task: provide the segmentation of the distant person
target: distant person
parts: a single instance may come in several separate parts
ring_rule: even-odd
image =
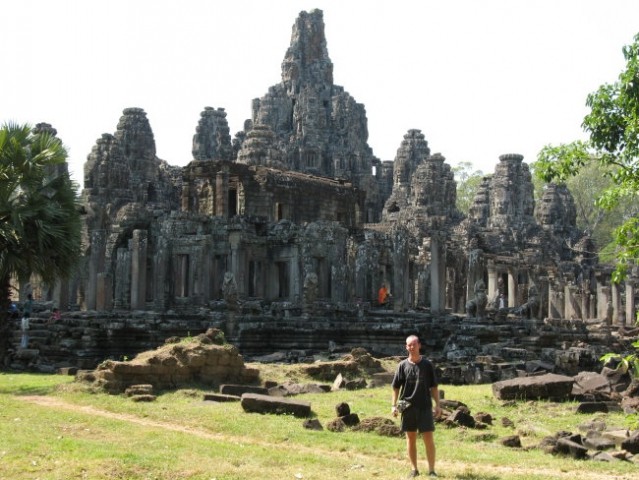
[[[52,324],[61,320],[61,314],[58,308],[53,308],[51,316],[49,319],[48,323],[51,324]]]
[[[31,294],[28,294],[27,299],[23,306],[22,310],[21,329],[22,333],[21,340],[21,348],[28,348],[29,344],[29,334],[28,336],[30,317],[32,312],[33,306],[33,299]]]
[[[32,294],[27,294],[27,299],[23,305],[22,312],[22,316],[28,318],[30,318],[31,315],[33,310],[33,299]]]
[[[429,476],[436,477],[435,465],[434,418],[441,416],[438,382],[433,364],[420,354],[421,342],[415,334],[406,338],[406,349],[409,357],[399,363],[392,382],[392,416],[398,416],[398,402],[402,402],[408,405],[401,413],[401,430],[405,432],[407,443],[407,451],[412,470],[409,477],[417,477],[419,473],[417,462],[417,432],[421,433],[425,448],[429,470]]]
[[[378,292],[378,305],[383,306],[387,304],[390,296],[390,294],[385,284],[384,285],[383,283]]]
[[[499,305],[498,307],[501,311],[501,309],[505,309],[507,304],[505,295],[502,292],[499,297]]]

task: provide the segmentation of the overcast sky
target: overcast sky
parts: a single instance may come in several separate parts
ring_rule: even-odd
[[[587,95],[604,83],[614,83],[625,64],[621,50],[639,31],[639,0],[395,0],[391,1],[315,0],[22,0],[3,3],[0,36],[3,66],[0,78],[0,122],[51,123],[69,150],[72,175],[82,185],[84,161],[102,133],[114,133],[124,108],[143,107],[154,133],[158,156],[173,165],[184,165],[191,160],[192,139],[203,107],[225,108],[232,136],[251,115],[251,99],[263,96],[271,86],[281,82],[281,64],[290,42],[292,27],[301,10],[323,9],[328,51],[334,66],[334,81],[366,107],[369,129],[369,144],[378,158],[392,161],[408,129],[421,129],[433,153],[441,152],[452,166],[465,161],[490,174],[502,153],[521,153],[529,164],[545,144],[567,142],[584,136],[581,128]]]

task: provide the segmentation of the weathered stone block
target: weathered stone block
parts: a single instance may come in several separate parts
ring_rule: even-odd
[[[628,439],[622,442],[621,447],[625,450],[633,454],[639,454],[639,431],[635,431]]]
[[[236,395],[217,393],[206,393],[203,397],[203,401],[224,402],[231,402],[240,401],[241,397]]]
[[[299,417],[308,417],[311,413],[311,404],[308,402],[298,401],[287,398],[279,397],[273,397],[265,395],[247,393],[242,395],[241,400],[242,407],[246,412],[280,414],[290,414]]]
[[[570,456],[576,459],[583,459],[587,457],[587,448],[582,445],[575,442],[567,438],[559,438],[556,445],[555,452]]]
[[[240,397],[245,393],[252,393],[264,395],[268,395],[268,389],[264,387],[247,385],[229,384],[220,385],[220,393],[230,395],[234,395]]]
[[[494,383],[492,387],[493,393],[495,397],[501,400],[528,399],[544,399],[567,400],[571,393],[574,381],[572,377],[570,377],[554,374],[539,375],[541,376],[524,377],[507,380]]]

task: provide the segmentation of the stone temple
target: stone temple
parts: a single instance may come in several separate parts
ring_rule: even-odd
[[[456,182],[443,154],[433,153],[423,132],[412,128],[400,140],[394,161],[380,161],[369,146],[366,108],[333,80],[333,65],[328,54],[322,10],[299,14],[281,68],[281,81],[251,103],[251,118],[245,121],[243,130],[231,137],[224,108],[205,107],[194,129],[191,163],[181,168],[157,158],[152,125],[142,108],[125,108],[114,133],[103,133],[88,156],[84,171],[85,253],[76,278],[36,291],[36,297],[60,306],[70,326],[53,342],[80,363],[157,346],[168,336],[199,333],[217,325],[243,352],[256,353],[278,350],[325,348],[330,344],[364,346],[380,352],[397,351],[406,333],[422,331],[435,340],[437,327],[453,314],[459,324],[505,313],[511,318],[589,320],[618,325],[635,315],[634,275],[621,285],[610,283],[610,267],[598,265],[592,242],[576,228],[576,209],[570,192],[563,186],[549,185],[535,204],[530,170],[520,154],[500,155],[493,174],[485,176],[467,217],[456,209]],[[393,301],[385,307],[377,304],[377,291],[383,283],[389,287]],[[441,348],[452,331],[446,330],[429,347]]]

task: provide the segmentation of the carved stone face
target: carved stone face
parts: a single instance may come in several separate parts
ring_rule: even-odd
[[[511,196],[509,192],[503,192],[503,195],[497,197],[494,201],[494,205],[495,209],[494,214],[503,215],[508,214],[511,203]]]

